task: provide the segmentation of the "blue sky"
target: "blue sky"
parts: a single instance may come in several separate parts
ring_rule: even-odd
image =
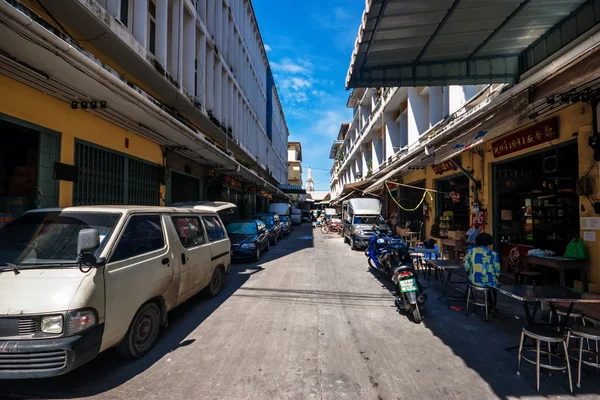
[[[338,132],[341,123],[351,118],[351,110],[346,108],[348,93],[345,89],[345,79],[365,2],[360,0],[305,0],[301,1],[285,0],[253,0],[253,4],[278,89],[290,133],[289,141],[301,141],[303,149],[303,172],[305,181],[308,166],[312,167],[316,190],[329,190],[330,147]]]

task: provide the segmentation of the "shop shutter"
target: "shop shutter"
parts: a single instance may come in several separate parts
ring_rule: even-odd
[[[160,185],[158,177],[159,167],[114,151],[80,141],[76,141],[75,148],[75,165],[79,168],[78,181],[74,183],[73,192],[73,205],[125,204],[148,205],[160,205]]]
[[[39,207],[41,208],[58,206],[59,181],[55,179],[53,173],[55,163],[60,161],[60,134],[41,131],[40,134],[40,139],[38,171],[38,186],[41,192],[39,199]]]
[[[155,165],[142,161],[130,158],[126,158],[128,168],[127,181],[127,197],[125,204],[145,205],[160,205],[160,186],[158,177],[159,171],[159,167]]]

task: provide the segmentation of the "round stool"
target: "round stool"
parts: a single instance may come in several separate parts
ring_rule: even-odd
[[[536,389],[539,393],[540,381],[540,368],[552,370],[567,370],[570,392],[573,392],[570,366],[568,354],[567,343],[564,336],[559,332],[553,329],[546,327],[533,326],[523,328],[519,347],[517,375],[520,375],[521,358],[536,366]],[[563,344],[565,354],[564,358],[552,353],[550,349],[551,344],[559,344]],[[535,341],[536,349],[529,349],[523,350],[523,344],[526,336]],[[536,359],[534,360],[528,358],[523,355],[524,352],[536,352]],[[565,365],[552,365],[552,358],[563,360]],[[548,355],[548,364],[541,363],[540,358],[542,354]],[[541,342],[547,343],[548,347],[548,351],[541,351]]]
[[[469,309],[470,305],[480,306],[485,308],[486,317],[486,321],[490,320],[489,319],[489,315],[488,308],[489,304],[488,293],[490,294],[494,311],[496,313],[495,299],[493,290],[488,287],[482,287],[474,285],[469,283],[467,291],[467,295],[466,316],[470,315],[469,314]],[[484,303],[478,302],[477,297],[477,293],[483,293],[484,297]],[[473,296],[473,300],[471,300],[471,296]]]
[[[578,361],[578,372],[577,387],[581,388],[581,370],[582,364],[598,369],[600,368],[600,348],[599,344],[600,340],[600,328],[597,328],[589,326],[578,325],[571,328],[567,336],[567,343],[570,338],[580,339],[578,349],[572,349],[578,351],[577,357],[570,356]],[[583,350],[583,339],[588,340],[588,350]],[[590,350],[589,341],[595,341],[595,350]],[[587,360],[582,359],[584,353],[588,356]],[[594,357],[596,361],[591,361]]]

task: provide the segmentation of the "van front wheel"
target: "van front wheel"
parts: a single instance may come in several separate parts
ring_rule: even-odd
[[[137,312],[127,333],[123,341],[116,348],[118,354],[124,358],[135,359],[142,357],[151,350],[157,340],[161,324],[161,312],[158,306],[154,303],[147,303]]]

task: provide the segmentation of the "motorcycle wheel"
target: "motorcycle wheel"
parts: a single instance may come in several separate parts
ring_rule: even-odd
[[[372,259],[369,256],[368,261],[369,267],[375,271],[379,271],[378,270]]]
[[[324,234],[328,234],[329,232],[329,227],[326,225],[322,225],[321,228],[321,233]]]
[[[418,305],[414,304],[412,304],[411,306],[412,316],[413,314],[413,319],[415,323],[421,323],[422,321],[422,316],[419,308]]]

